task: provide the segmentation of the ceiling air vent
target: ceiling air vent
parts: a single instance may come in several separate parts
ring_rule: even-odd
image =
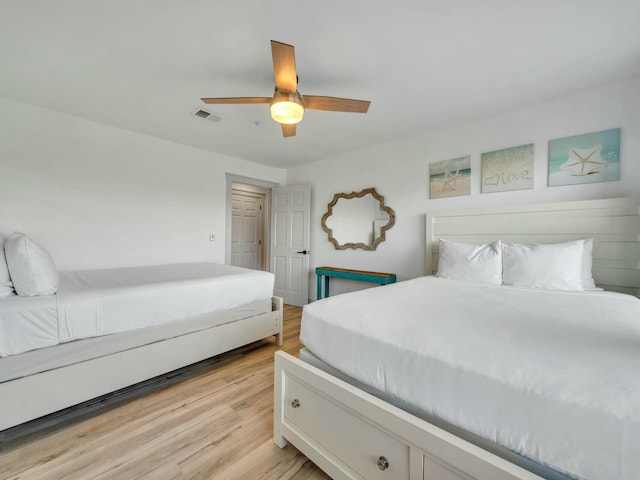
[[[211,112],[198,108],[192,112],[192,115],[216,123],[221,121],[222,117]]]

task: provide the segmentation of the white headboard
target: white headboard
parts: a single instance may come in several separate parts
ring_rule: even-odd
[[[528,205],[469,209],[450,211],[432,211],[427,213],[426,230],[426,274],[435,274],[437,270],[438,248],[439,238],[468,243],[487,243],[498,239],[516,243],[548,243],[566,241],[583,238],[594,238],[593,265],[593,276],[597,285],[609,290],[618,291],[640,296],[640,198],[607,199]]]

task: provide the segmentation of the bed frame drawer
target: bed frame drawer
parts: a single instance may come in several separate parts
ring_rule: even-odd
[[[275,353],[274,404],[274,442],[282,449],[289,441],[311,460],[335,480],[543,480],[542,478],[375,397],[283,351]]]
[[[293,378],[289,378],[285,387],[285,405],[284,418],[295,428],[307,435],[360,476],[353,477],[374,480],[409,479],[409,447],[390,434],[378,428],[349,409],[334,402],[313,388]]]

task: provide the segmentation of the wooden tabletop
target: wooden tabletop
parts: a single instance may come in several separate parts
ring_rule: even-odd
[[[391,273],[376,272],[370,271],[347,269],[335,267],[324,266],[322,267],[317,267],[316,270],[326,270],[340,272],[358,274],[368,275],[373,276],[386,277],[395,276],[395,274]]]

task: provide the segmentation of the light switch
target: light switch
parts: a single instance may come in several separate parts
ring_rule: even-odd
[[[209,234],[209,241],[214,241],[215,239],[215,234]]]

